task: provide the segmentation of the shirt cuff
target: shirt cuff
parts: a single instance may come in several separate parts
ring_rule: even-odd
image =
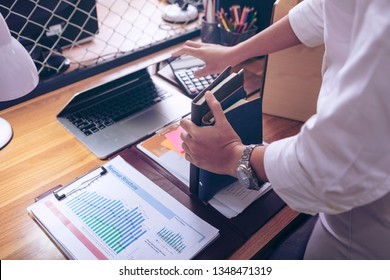
[[[314,201],[317,199],[308,199],[308,196],[317,196],[304,186],[310,186],[308,177],[300,165],[297,157],[296,148],[296,144],[297,136],[290,137],[270,143],[265,151],[264,160],[264,165],[267,176],[274,190],[288,206],[297,211],[313,215],[317,213],[312,210],[317,208],[312,206],[308,201]]]

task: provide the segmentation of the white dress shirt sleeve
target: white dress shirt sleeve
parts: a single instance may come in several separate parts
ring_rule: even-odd
[[[289,12],[289,18],[290,24],[294,32],[301,42],[307,46],[312,47],[317,46],[323,44],[324,40],[324,29],[323,22],[324,24],[323,5],[323,0],[317,0],[313,1],[305,1],[301,2],[296,6],[292,8]]]
[[[380,5],[370,5],[368,1],[367,10],[354,10],[357,19],[354,26],[345,62],[332,77],[332,83],[321,89],[322,103],[317,113],[306,122],[298,135],[272,143],[267,147],[264,160],[265,170],[273,189],[289,206],[297,211],[312,214],[320,212],[331,214],[340,213],[376,200],[390,191],[390,92],[388,70],[390,63],[390,25],[387,14],[381,11]],[[322,1],[303,1],[309,6]],[[310,35],[308,41],[313,42],[314,36]],[[328,30],[330,35],[338,30]],[[383,5],[389,5],[386,1],[382,1]],[[303,11],[296,11],[295,16]]]

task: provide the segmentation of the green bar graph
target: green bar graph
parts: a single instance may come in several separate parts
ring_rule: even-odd
[[[138,207],[131,209],[126,208],[124,204],[120,200],[107,198],[102,196],[95,192],[84,192],[84,193],[68,201],[66,204],[96,235],[109,247],[117,254],[121,252],[147,232],[147,231],[143,226],[145,219],[142,213]]]

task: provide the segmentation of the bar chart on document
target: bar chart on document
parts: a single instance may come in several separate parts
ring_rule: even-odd
[[[134,207],[133,209],[129,209],[118,199],[110,199],[102,196],[95,192],[85,192],[78,197],[71,199],[66,205],[108,246],[114,252],[112,253],[119,254],[148,231],[145,225],[145,216],[139,207]]]
[[[182,221],[179,222],[178,217],[173,213],[165,211],[166,216],[159,217],[159,220],[167,220],[161,227],[155,228],[148,217],[149,209],[144,209],[141,205],[134,203],[134,206],[128,206],[119,199],[112,199],[102,196],[95,192],[85,192],[80,195],[70,200],[66,203],[67,207],[83,221],[100,239],[110,249],[112,256],[118,255],[127,249],[131,245],[146,236],[145,242],[151,246],[155,250],[159,250],[162,254],[171,255],[182,253],[187,246],[192,246],[194,242],[200,241],[206,237],[195,231],[188,225],[183,226]],[[141,253],[135,248],[128,250],[128,257]],[[153,213],[154,217],[158,213]],[[155,218],[152,222],[155,223]]]
[[[74,258],[87,259],[93,258],[102,259],[188,259],[192,257],[218,235],[217,230],[195,215],[165,192],[153,184],[150,180],[140,175],[134,181],[134,175],[130,178],[126,169],[130,167],[122,160],[114,159],[105,166],[108,171],[106,175],[94,181],[87,188],[83,188],[60,201],[54,199],[44,202],[49,211],[52,219],[40,218],[47,227],[53,223],[58,224],[62,227],[61,231],[69,234],[56,237],[60,244],[66,244],[66,249]],[[35,215],[42,216],[39,211],[35,209]]]

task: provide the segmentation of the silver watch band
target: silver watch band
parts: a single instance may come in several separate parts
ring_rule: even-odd
[[[258,145],[254,144],[250,144],[252,145],[247,145],[244,150],[241,160],[243,161],[247,161],[248,162],[248,166],[250,166],[249,162],[250,158],[251,155],[253,151]]]
[[[246,172],[245,170],[246,176],[245,174],[246,179],[243,179],[244,184],[247,188],[257,190],[261,189],[260,188],[259,180],[258,179],[250,164],[250,157],[254,149],[260,145],[252,144],[246,146],[241,157],[241,158],[238,163],[238,169],[236,170],[241,170],[241,175],[243,170],[241,166],[245,166]]]

